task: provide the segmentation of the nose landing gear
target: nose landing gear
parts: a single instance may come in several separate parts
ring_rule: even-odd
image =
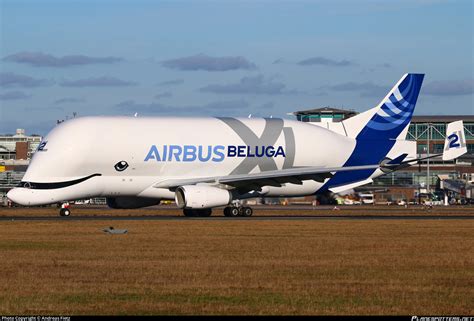
[[[71,212],[69,208],[69,203],[62,203],[61,206],[61,208],[59,212],[60,216],[61,216],[65,217],[70,216]]]
[[[71,212],[70,210],[66,208],[62,208],[60,211],[60,216],[70,216]]]

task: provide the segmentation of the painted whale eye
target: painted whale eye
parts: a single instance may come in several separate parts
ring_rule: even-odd
[[[117,163],[114,166],[115,170],[119,171],[119,172],[123,171],[128,168],[129,165],[128,164],[126,161],[121,161]]]

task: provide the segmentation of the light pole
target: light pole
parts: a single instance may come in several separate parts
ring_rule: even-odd
[[[430,147],[431,125],[433,124],[429,123],[428,122],[427,135],[427,193],[429,198],[430,196],[430,157]],[[430,200],[431,202],[431,199]]]

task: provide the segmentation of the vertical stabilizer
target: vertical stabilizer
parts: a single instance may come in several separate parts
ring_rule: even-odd
[[[456,158],[466,153],[467,149],[466,141],[464,131],[463,122],[463,120],[452,122],[447,125],[445,144],[443,152],[442,160],[451,160]]]
[[[367,139],[394,139],[398,138],[405,139],[399,135],[405,130],[411,120],[423,80],[425,74],[414,74],[410,73],[403,76],[378,105],[378,106],[360,114],[343,121],[343,123],[349,137]]]
[[[405,154],[404,158],[413,155],[415,150],[414,148],[415,144],[404,141],[407,130],[413,114],[424,76],[423,74],[405,74],[390,91],[377,107],[343,121],[343,124],[349,137],[355,138],[356,144],[354,150],[343,166],[356,166],[380,163],[383,159],[388,158],[396,159]],[[326,188],[331,188],[369,179],[375,170],[363,170],[351,173],[338,172],[323,186],[322,191]]]

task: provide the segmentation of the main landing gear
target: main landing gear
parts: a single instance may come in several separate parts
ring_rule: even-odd
[[[228,206],[224,208],[224,215],[227,217],[248,217],[252,216],[253,212],[252,208],[250,207],[238,206]],[[212,215],[212,210],[213,209],[210,208],[206,209],[183,209],[183,212],[184,216],[189,217],[208,217]]]
[[[244,217],[248,217],[252,216],[253,212],[252,208],[248,207],[238,206],[229,206],[224,208],[224,215],[227,217],[236,217],[240,216]]]

